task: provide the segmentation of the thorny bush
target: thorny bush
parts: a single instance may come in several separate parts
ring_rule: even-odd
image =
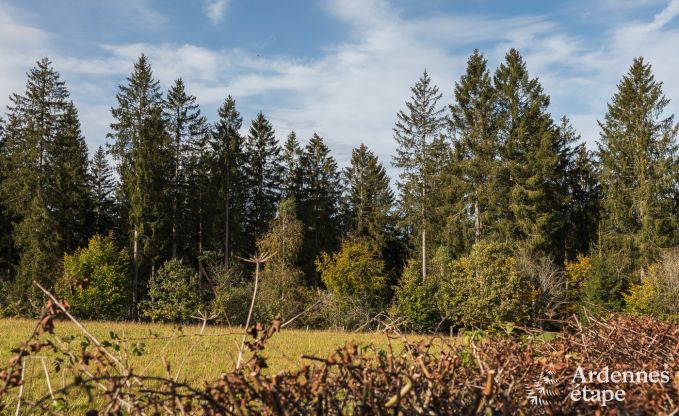
[[[266,343],[282,326],[278,318],[269,327],[259,323],[249,328],[247,345],[252,357],[238,370],[225,373],[217,380],[201,388],[185,384],[170,376],[166,378],[143,376],[124,365],[99,342],[84,343],[81,352],[66,351],[53,334],[55,320],[67,312],[59,303],[49,301],[33,335],[18,349],[5,370],[0,371],[0,410],[17,394],[25,358],[47,348],[62,356],[77,372],[71,384],[49,396],[24,404],[36,414],[68,414],[69,399],[76,390],[85,391],[90,399],[87,415],[105,414],[162,415],[196,414],[219,415],[357,414],[366,415],[462,414],[467,415],[570,414],[675,414],[679,401],[679,325],[653,319],[613,314],[601,320],[586,315],[584,323],[574,319],[564,323],[565,330],[553,337],[527,330],[520,335],[477,337],[450,344],[443,338],[431,338],[427,341],[411,342],[394,330],[387,333],[391,340],[398,338],[403,342],[391,342],[385,351],[368,345],[347,344],[326,357],[307,357],[298,369],[273,375],[267,374]],[[627,390],[624,402],[609,402],[607,408],[581,401],[575,402],[568,397],[570,383],[579,365],[586,371],[606,367],[621,371],[664,370],[670,373],[669,383],[609,385],[605,388]],[[553,374],[555,393],[547,403],[535,405],[529,402],[525,388],[547,369]]]

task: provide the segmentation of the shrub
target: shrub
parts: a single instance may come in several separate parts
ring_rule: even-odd
[[[148,300],[142,302],[141,308],[144,315],[155,321],[177,322],[188,321],[190,317],[198,313],[201,296],[197,273],[190,267],[179,260],[173,259],[164,263],[160,269],[150,277],[148,288]]]
[[[638,315],[651,315],[662,319],[679,320],[679,247],[665,253],[658,262],[652,265],[644,279],[638,284],[632,284],[629,293],[625,295],[625,310],[630,313]]]
[[[220,263],[213,262],[207,267],[209,280],[213,294],[213,298],[210,303],[211,313],[217,316],[217,321],[225,323],[229,325],[245,325],[253,290],[253,282],[249,280],[245,280],[241,271],[234,267],[227,267]]]
[[[417,258],[410,260],[404,269],[399,285],[395,289],[395,299],[390,313],[394,318],[406,320],[405,327],[411,330],[422,332],[434,329],[441,320],[441,315],[439,301],[439,290],[442,282],[450,278],[451,261],[442,247],[436,253],[428,265],[427,279],[423,281],[421,261]]]
[[[356,239],[344,240],[339,251],[330,255],[323,253],[316,263],[317,271],[321,274],[321,278],[328,289],[339,296],[354,298],[364,302],[379,303],[386,285],[387,278],[384,269],[384,263],[377,248],[363,239]]]
[[[556,266],[550,258],[532,252],[524,251],[518,255],[517,260],[518,271],[525,277],[534,289],[535,298],[532,307],[533,320],[535,323],[542,322],[544,318],[549,320],[557,318],[564,318],[563,314],[569,310],[566,307],[569,301],[569,295],[566,280],[566,276],[563,269]]]
[[[451,277],[443,283],[441,297],[442,311],[456,323],[465,326],[485,326],[501,322],[526,323],[529,319],[533,303],[538,298],[538,291],[532,286],[528,276],[517,267],[517,259],[513,246],[505,243],[483,241],[475,244],[469,254],[454,262]]]
[[[270,321],[279,315],[286,319],[291,318],[305,309],[307,300],[304,295],[303,272],[295,266],[303,241],[303,223],[295,218],[295,206],[293,200],[287,199],[280,202],[277,217],[272,221],[271,226],[267,234],[257,242],[258,250],[262,253],[273,253],[271,257],[264,266],[260,279],[255,314],[258,320]]]
[[[612,311],[619,311],[623,309],[624,303],[623,295],[628,291],[630,278],[627,269],[627,261],[619,255],[612,254],[604,255],[599,254],[592,257],[591,262],[591,267],[587,278],[582,287],[582,298],[586,305],[584,306],[599,306]]]
[[[87,247],[77,249],[73,254],[64,254],[64,272],[56,286],[56,291],[71,304],[71,311],[75,316],[86,319],[96,319],[115,320],[124,319],[127,315],[128,298],[130,293],[129,264],[129,258],[125,250],[118,249],[112,236],[105,236],[96,235],[90,239]]]

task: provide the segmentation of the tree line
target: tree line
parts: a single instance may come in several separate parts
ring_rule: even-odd
[[[349,165],[341,170],[324,140],[317,134],[302,142],[293,131],[280,143],[268,118],[260,111],[243,135],[243,119],[232,96],[226,97],[211,124],[180,77],[163,92],[147,58],[141,54],[128,78],[118,87],[106,146],[99,146],[90,157],[80,126],[78,112],[61,77],[46,57],[29,71],[24,93],[14,94],[0,123],[0,277],[0,308],[5,315],[30,315],[41,303],[32,281],[54,288],[94,317],[101,316],[92,297],[118,299],[109,309],[112,318],[182,319],[176,311],[211,307],[232,322],[252,286],[252,268],[240,260],[263,250],[273,255],[263,274],[264,316],[312,310],[305,319],[319,325],[356,325],[382,310],[415,329],[426,330],[447,321],[455,325],[478,325],[497,321],[536,322],[587,302],[614,309],[672,316],[671,306],[653,311],[647,293],[665,293],[673,272],[660,273],[679,241],[679,182],[677,124],[664,112],[669,102],[648,63],[638,57],[619,83],[602,121],[596,151],[589,151],[565,116],[555,121],[549,112],[550,100],[537,78],[531,77],[519,52],[513,48],[493,73],[478,49],[468,58],[466,70],[452,88],[452,105],[442,106],[443,94],[425,71],[411,89],[411,95],[397,115],[392,134],[398,146],[391,163],[399,172],[394,193],[383,163],[364,143],[353,149]]]

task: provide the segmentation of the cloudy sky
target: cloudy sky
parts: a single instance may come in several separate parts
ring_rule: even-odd
[[[260,109],[272,119],[279,139],[293,129],[306,140],[314,131],[325,137],[340,163],[345,164],[352,147],[364,141],[388,164],[394,149],[392,130],[396,112],[403,107],[411,86],[426,68],[444,94],[444,105],[452,100],[452,88],[464,70],[467,57],[474,48],[480,48],[494,69],[510,47],[517,47],[525,57],[531,76],[538,76],[552,100],[551,111],[555,118],[568,114],[583,138],[592,146],[598,136],[597,119],[601,119],[618,80],[627,70],[634,56],[642,55],[653,64],[657,79],[664,81],[666,94],[673,100],[670,111],[679,111],[679,0],[574,0],[566,1],[490,0],[448,1],[324,0],[312,1],[246,0],[121,0],[101,1],[79,0],[0,0],[0,106],[7,106],[9,93],[22,91],[26,73],[42,56],[48,56],[62,75],[81,114],[83,130],[90,148],[105,142],[117,85],[123,83],[139,53],[147,53],[156,76],[165,88],[181,76],[190,92],[197,97],[206,116],[213,122],[217,108],[228,94],[234,95],[246,126]]]

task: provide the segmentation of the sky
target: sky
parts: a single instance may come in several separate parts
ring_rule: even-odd
[[[244,119],[244,132],[259,110],[271,119],[280,141],[293,129],[304,142],[315,132],[323,136],[341,166],[348,164],[352,148],[365,142],[388,167],[395,149],[392,130],[399,110],[404,108],[411,87],[426,69],[443,94],[442,106],[452,103],[454,86],[464,71],[468,55],[477,47],[487,58],[492,71],[511,47],[517,48],[525,58],[531,77],[538,77],[551,100],[550,111],[555,120],[566,114],[591,149],[595,148],[599,133],[598,125],[621,77],[626,73],[634,57],[643,56],[653,65],[656,78],[664,83],[664,92],[672,101],[667,112],[679,111],[679,0],[571,0],[567,1],[489,0],[446,1],[442,0],[295,0],[121,0],[101,1],[79,0],[0,0],[0,109],[6,107],[10,93],[23,91],[27,72],[41,57],[48,56],[65,81],[80,112],[82,129],[91,152],[106,141],[118,84],[124,83],[140,53],[145,53],[164,89],[182,76],[189,93],[195,95],[206,118],[215,122],[217,109],[228,94],[233,96]]]

